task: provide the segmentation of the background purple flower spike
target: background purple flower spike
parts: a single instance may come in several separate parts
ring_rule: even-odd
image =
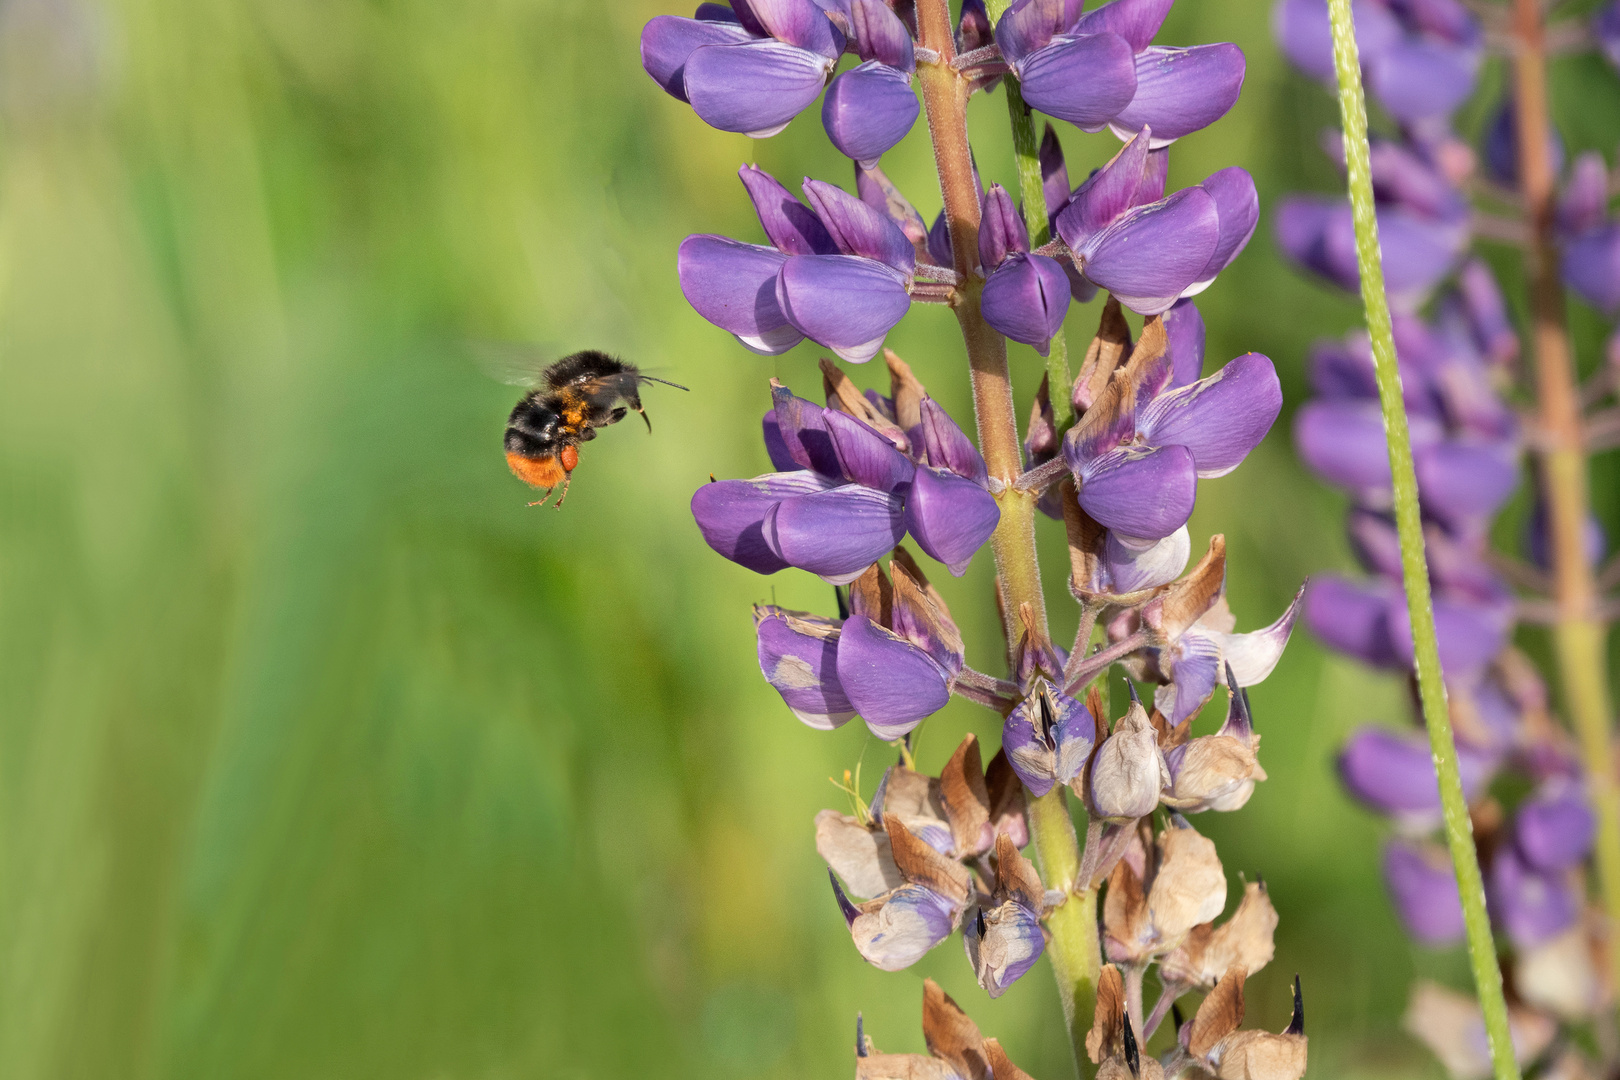
[[[1507,845],[1495,852],[1489,872],[1488,899],[1491,916],[1520,948],[1528,948],[1550,939],[1574,924],[1580,915],[1581,902],[1562,875],[1538,872],[1526,865],[1513,847]]]
[[[1340,776],[1350,793],[1372,809],[1393,816],[1415,817],[1418,821],[1438,820],[1440,797],[1432,757],[1426,736],[1418,732],[1406,733],[1370,726],[1359,729],[1347,742],[1338,760]],[[1493,772],[1492,759],[1468,748],[1459,747],[1459,767],[1465,792],[1471,798],[1481,791]]]
[[[1330,647],[1378,668],[1399,668],[1402,662],[1389,629],[1388,612],[1392,590],[1386,586],[1370,586],[1350,581],[1334,573],[1314,576],[1307,589],[1303,616],[1314,635]]]
[[[1571,780],[1554,780],[1520,804],[1514,815],[1514,841],[1527,866],[1546,872],[1564,870],[1579,863],[1590,852],[1596,829],[1596,818],[1581,786]]]
[[[1453,945],[1464,939],[1465,924],[1455,877],[1447,853],[1434,845],[1393,840],[1386,845],[1383,860],[1384,879],[1397,913],[1408,934],[1422,944],[1435,948]]]

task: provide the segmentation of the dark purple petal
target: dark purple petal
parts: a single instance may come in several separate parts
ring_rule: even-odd
[[[751,40],[751,35],[738,24],[664,15],[655,17],[647,23],[641,34],[640,47],[643,68],[666,92],[684,102],[687,98],[684,83],[685,65],[692,52],[705,45],[738,43]]]
[[[831,436],[845,477],[863,486],[889,492],[911,481],[915,466],[911,460],[897,450],[892,443],[863,422],[843,412],[827,408],[822,418]]]
[[[1330,20],[1325,0],[1282,0],[1274,10],[1274,33],[1288,59],[1308,75],[1330,84],[1334,82],[1334,62]],[[1385,5],[1377,0],[1354,0],[1352,11],[1361,62],[1365,65],[1403,37],[1404,33],[1395,17]]]
[[[1415,463],[1421,502],[1424,510],[1454,526],[1475,522],[1483,523],[1494,515],[1518,484],[1518,454],[1516,445],[1476,440],[1447,439],[1415,450]]]
[[[1029,240],[1027,228],[1007,192],[998,184],[992,184],[982,200],[981,224],[979,234],[979,253],[980,263],[986,273],[993,271],[1013,252],[1029,252]]]
[[[1129,446],[1113,450],[1085,464],[1078,474],[1080,506],[1099,523],[1128,537],[1152,540],[1168,536],[1187,523],[1196,500],[1196,468],[1191,452],[1180,446],[1155,447]]]
[[[1574,924],[1580,916],[1581,903],[1563,875],[1539,873],[1525,865],[1514,848],[1505,845],[1494,854],[1490,870],[1488,900],[1491,915],[1519,948],[1529,948],[1548,940]]]
[[[1121,303],[1146,316],[1167,311],[1207,265],[1219,242],[1220,224],[1213,198],[1200,187],[1181,190],[1163,201],[1128,210],[1074,253],[1086,279],[1114,293]]]
[[[1039,150],[1039,159],[1042,171],[1044,196],[1049,219],[1053,219],[1064,208],[1071,194],[1068,174],[1062,149],[1055,131],[1048,122],[1045,127]]]
[[[763,537],[769,549],[787,564],[813,573],[837,584],[847,583],[900,542],[905,533],[905,514],[901,497],[850,483],[833,489],[786,498],[769,511],[763,524]]]
[[[1433,815],[1437,821],[1441,806],[1432,754],[1426,735],[1419,732],[1400,732],[1366,725],[1352,735],[1338,759],[1341,780],[1352,795],[1372,809],[1385,814],[1423,818]],[[1480,794],[1494,771],[1494,759],[1470,748],[1459,747],[1458,766],[1465,794],[1470,798]]]
[[[979,484],[948,470],[919,466],[904,508],[906,528],[925,553],[947,566],[953,576],[961,576],[974,554],[992,535],[999,521],[999,508],[994,498]]]
[[[774,386],[772,390],[773,408],[778,430],[788,456],[799,467],[812,470],[835,483],[844,480],[842,466],[825,421],[827,409],[794,395],[786,387]]]
[[[851,362],[863,363],[875,355],[888,331],[902,319],[911,304],[903,274],[868,258],[841,256],[796,256],[783,266],[777,280],[777,298],[783,312],[799,331]]]
[[[887,213],[875,209],[860,198],[828,183],[806,178],[803,188],[808,201],[828,230],[839,251],[846,255],[875,260],[909,276],[915,267],[915,250],[903,231]]]
[[[787,614],[774,607],[756,607],[755,612],[758,662],[765,679],[777,690],[791,710],[806,724],[817,729],[829,730],[840,726],[854,715],[855,710],[844,693],[836,673],[837,628],[826,620]]]
[[[1611,2],[1604,5],[1592,19],[1590,24],[1599,47],[1612,66],[1620,69],[1620,2]]]
[[[1212,375],[1182,388],[1159,395],[1139,410],[1136,429],[1150,445],[1180,444],[1192,452],[1200,478],[1218,477],[1232,471],[1265,436],[1281,410],[1282,391],[1272,361],[1259,353],[1249,353],[1235,359]]]
[[[1572,290],[1590,305],[1607,314],[1620,308],[1620,225],[1611,224],[1588,232],[1568,242],[1565,248],[1562,263],[1564,275]]]
[[[1539,491],[1524,530],[1524,546],[1531,563],[1551,573],[1552,567],[1551,539],[1549,535],[1549,510],[1544,496]],[[1608,550],[1608,537],[1601,523],[1594,514],[1588,513],[1584,531],[1584,550],[1588,564],[1595,567],[1602,561]]]
[[[993,28],[990,23],[984,0],[963,0],[960,10],[957,31],[958,52],[967,52],[992,44],[994,40]]]
[[[991,274],[983,289],[982,310],[985,320],[995,329],[1010,339],[1031,345],[1043,356],[1047,355],[1049,341],[1060,331],[1071,297],[1067,275],[1058,260],[1039,255],[1015,254]]]
[[[1462,104],[1473,92],[1481,52],[1433,40],[1408,37],[1391,45],[1375,57],[1364,61],[1370,93],[1398,120],[1409,122],[1445,116]]]
[[[1408,934],[1421,944],[1431,947],[1441,947],[1458,943],[1464,938],[1466,928],[1453,870],[1445,850],[1430,844],[1419,845],[1393,839],[1386,847],[1383,862],[1384,877],[1397,913]]]
[[[1331,648],[1376,667],[1395,668],[1403,666],[1390,633],[1388,618],[1392,592],[1390,586],[1370,587],[1352,582],[1333,573],[1314,576],[1307,588],[1304,603],[1304,614],[1307,624],[1315,635]]]
[[[925,463],[938,468],[945,468],[973,481],[982,487],[988,487],[987,467],[982,456],[966,434],[933,398],[924,398],[921,404],[922,447],[925,455]]]
[[[776,298],[776,279],[787,257],[773,249],[712,235],[695,235],[683,240],[678,252],[678,273],[683,294],[697,313],[714,324],[733,333],[748,349],[769,355],[781,354],[803,340],[803,335],[789,323]]]
[[[1008,63],[1017,66],[1028,54],[1048,45],[1055,36],[1068,30],[1080,8],[1079,0],[1016,0],[1004,11],[995,28],[995,39]]]
[[[913,72],[915,66],[913,42],[905,24],[883,0],[855,0],[851,6],[853,35],[857,53],[863,61],[875,61],[907,73]]]
[[[773,573],[789,566],[766,542],[763,531],[764,521],[774,507],[783,499],[827,490],[833,483],[807,471],[795,471],[768,475],[750,480],[732,480],[712,482],[697,489],[691,501],[692,513],[705,540],[717,553],[761,574]]]
[[[1496,603],[1465,602],[1436,597],[1432,604],[1441,665],[1448,678],[1459,678],[1475,673],[1496,658],[1509,641],[1513,622],[1511,601]],[[1388,615],[1391,640],[1404,663],[1411,664],[1414,653],[1412,631],[1406,605],[1403,597],[1392,599]]]
[[[1140,204],[1135,195],[1142,184],[1147,163],[1151,131],[1144,130],[1137,133],[1100,169],[1095,172],[1077,188],[1056,220],[1056,229],[1067,245],[1077,252],[1090,239],[1132,207]]]
[[[1507,187],[1518,187],[1518,160],[1515,104],[1511,97],[1504,97],[1484,135],[1483,158],[1489,173]],[[1552,126],[1548,133],[1548,154],[1554,175],[1561,174],[1565,155],[1564,143],[1556,128]]]
[[[724,4],[709,2],[699,3],[693,18],[705,21],[715,21],[726,22],[741,25],[736,11]]]
[[[1205,287],[1243,251],[1254,233],[1259,218],[1259,201],[1252,177],[1241,167],[1230,167],[1213,174],[1200,185],[1215,200],[1220,231],[1216,249],[1194,288]]]
[[[1514,839],[1520,853],[1529,866],[1542,871],[1558,871],[1579,864],[1590,852],[1596,829],[1596,817],[1582,789],[1576,783],[1557,779],[1520,804],[1514,816]]]
[[[765,412],[762,421],[763,438],[768,455],[775,470],[779,472],[788,472],[805,467],[794,459],[784,438],[775,407]]]
[[[1183,48],[1151,47],[1136,55],[1136,91],[1130,102],[1110,123],[1121,139],[1149,125],[1154,131],[1154,147],[1164,146],[1178,138],[1209,126],[1227,113],[1239,97],[1245,73],[1245,56],[1238,46],[1227,42]]]
[[[954,265],[952,242],[950,236],[948,222],[942,209],[929,230],[927,238],[927,250],[930,258],[936,265],[950,267]]]
[[[1115,0],[1083,16],[1075,26],[1073,32],[1079,34],[1114,32],[1128,41],[1134,51],[1141,52],[1149,46],[1171,8],[1173,0]]]
[[[855,709],[881,739],[897,738],[946,704],[950,695],[947,672],[927,653],[858,613],[845,622],[840,639],[837,658],[839,680]]]
[[[1172,374],[1168,384],[1170,388],[1186,386],[1200,378],[1205,356],[1205,329],[1201,315],[1191,299],[1181,299],[1162,316],[1168,342],[1167,349],[1172,365]]]
[[[826,57],[771,38],[730,45],[708,45],[694,51],[687,60],[684,78],[686,93],[695,111],[707,124],[720,130],[762,136],[776,133],[819,96],[832,65]]]
[[[748,0],[748,5],[767,33],[780,41],[823,56],[835,61],[843,50],[843,43],[838,37],[825,11],[811,0]]]
[[[767,237],[778,250],[789,255],[834,254],[839,250],[819,219],[771,175],[751,164],[739,168],[739,176],[749,195]]]
[[[919,115],[919,104],[911,85],[910,75],[873,60],[839,74],[828,88],[823,101],[822,120],[829,139],[840,152],[868,167],[906,136]]]
[[[1113,120],[1135,95],[1137,75],[1131,48],[1123,38],[1111,33],[1058,37],[1048,45],[1024,57],[1017,67],[1026,103],[1053,117],[1069,121],[1087,131],[1097,131]]]

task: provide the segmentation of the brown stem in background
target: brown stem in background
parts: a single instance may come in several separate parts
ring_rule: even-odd
[[[1576,377],[1567,328],[1555,230],[1556,179],[1549,152],[1550,127],[1546,75],[1546,47],[1542,7],[1538,0],[1513,0],[1514,82],[1519,175],[1533,241],[1527,259],[1536,390],[1542,434],[1541,465],[1548,506],[1554,601],[1558,613],[1554,634],[1565,704],[1580,740],[1599,828],[1596,850],[1600,886],[1611,927],[1620,927],[1620,793],[1616,787],[1611,739],[1606,629],[1600,620],[1592,571],[1585,552],[1584,533],[1589,510],[1588,473]],[[1608,938],[1611,971],[1620,982],[1620,932],[1611,931]]]

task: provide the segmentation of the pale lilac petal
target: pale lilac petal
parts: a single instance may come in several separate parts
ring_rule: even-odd
[[[684,102],[687,98],[684,83],[685,65],[692,52],[705,45],[741,43],[753,39],[749,32],[734,22],[722,22],[663,15],[655,17],[647,23],[641,34],[640,49],[643,67],[656,83],[669,94]]]
[[[828,88],[823,101],[822,120],[830,142],[843,154],[867,166],[874,164],[885,152],[900,142],[911,129],[919,114],[920,107],[909,74],[874,60],[839,74]]]
[[[837,658],[839,681],[857,711],[880,738],[896,739],[946,704],[950,696],[947,673],[929,654],[858,613],[846,621],[841,633]]]
[[[773,573],[789,566],[766,541],[764,535],[764,520],[782,499],[824,491],[833,483],[806,470],[767,475],[750,480],[715,481],[698,488],[691,501],[691,510],[705,541],[719,554],[761,574]]]
[[[1189,385],[1200,378],[1205,356],[1205,327],[1200,313],[1191,299],[1181,299],[1164,314],[1163,322],[1167,337],[1167,351],[1171,360],[1172,372],[1168,385],[1172,389]]]
[[[836,660],[838,636],[836,628],[825,621],[791,617],[774,607],[760,607],[755,612],[758,662],[764,676],[800,720],[813,728],[830,731],[848,721],[856,713],[837,679]]]
[[[1356,583],[1334,574],[1322,574],[1313,578],[1306,589],[1303,614],[1311,631],[1329,647],[1375,667],[1396,668],[1404,665],[1391,634],[1389,615],[1393,590],[1390,586],[1371,587]]]
[[[852,484],[784,499],[768,511],[762,526],[764,540],[772,552],[789,565],[812,572],[836,584],[847,583],[898,544],[905,534],[905,513],[901,498],[895,495]]]
[[[1079,503],[1099,523],[1130,538],[1156,539],[1168,536],[1188,522],[1196,497],[1196,471],[1192,453],[1182,446],[1151,447],[1131,446],[1115,449],[1085,464],[1080,475]]]
[[[1171,659],[1170,673],[1174,695],[1168,695],[1170,710],[1165,719],[1174,727],[1189,717],[1197,714],[1212,696],[1215,689],[1222,681],[1220,644],[1211,636],[1196,626],[1186,632],[1163,659]]]
[[[906,885],[884,896],[879,910],[854,917],[850,927],[855,946],[862,957],[882,971],[898,971],[910,966],[950,935],[959,913],[957,907],[949,900],[920,885]]]
[[[789,255],[836,254],[838,248],[820,220],[771,175],[751,164],[739,168],[739,176],[749,195],[767,237],[778,250]]]
[[[1148,48],[1172,6],[1173,0],[1114,0],[1082,16],[1072,32],[1079,34],[1114,32],[1128,41],[1134,51],[1140,52]]]
[[[1199,280],[1190,289],[1200,292],[1244,250],[1254,233],[1259,219],[1259,201],[1252,177],[1243,168],[1231,167],[1213,174],[1200,185],[1214,198],[1219,219],[1220,234],[1216,249]]]
[[[921,404],[922,447],[926,456],[926,463],[938,468],[945,468],[976,483],[982,487],[988,487],[988,472],[983,457],[966,434],[936,401],[926,397]]]
[[[1171,582],[1183,572],[1190,557],[1191,544],[1189,529],[1184,525],[1169,536],[1156,541],[1145,548],[1126,545],[1112,530],[1106,534],[1104,558],[1113,593],[1119,594],[1152,588]]]
[[[920,548],[931,557],[946,565],[953,576],[961,576],[974,555],[992,535],[999,521],[999,508],[994,498],[980,485],[951,471],[919,466],[904,508],[906,527]]]
[[[1210,376],[1154,398],[1138,411],[1137,431],[1149,445],[1180,444],[1192,452],[1200,478],[1218,477],[1231,472],[1264,437],[1280,412],[1283,394],[1272,362],[1260,353],[1249,353],[1235,359]]]
[[[1057,260],[1044,256],[1019,253],[1012,255],[991,274],[982,291],[982,310],[985,320],[995,329],[1010,339],[1033,346],[1043,356],[1047,354],[1049,341],[1060,331],[1071,297],[1067,274]]]
[[[1449,858],[1444,849],[1432,844],[1418,844],[1393,839],[1386,847],[1383,862],[1384,877],[1397,913],[1408,934],[1420,944],[1431,947],[1441,947],[1460,943],[1464,938],[1466,927],[1454,874]]]
[[[838,249],[845,255],[862,257],[880,262],[908,277],[915,267],[915,249],[903,231],[887,213],[875,209],[859,197],[825,182],[805,179],[803,190],[810,204],[826,227]]]
[[[1181,190],[1163,201],[1128,210],[1074,253],[1085,278],[1114,293],[1121,303],[1146,316],[1168,310],[1188,286],[1195,282],[1217,248],[1220,226],[1213,198],[1200,187]]]
[[[1210,636],[1220,645],[1223,659],[1240,687],[1256,685],[1268,677],[1282,657],[1293,627],[1302,609],[1306,587],[1302,586],[1284,613],[1270,625],[1258,630],[1242,633],[1209,632]]]
[[[1137,74],[1130,44],[1112,32],[1077,36],[1058,36],[1050,44],[1024,57],[1017,67],[1026,103],[1055,118],[1066,120],[1087,131],[1098,131],[1121,113],[1135,94]]]
[[[1207,127],[1226,114],[1238,99],[1245,73],[1245,56],[1238,46],[1227,42],[1183,48],[1151,47],[1136,55],[1136,91],[1130,103],[1114,117],[1111,126],[1122,139],[1146,126],[1152,126],[1154,147],[1164,146],[1178,138]]]
[[[1126,211],[1139,203],[1135,196],[1142,183],[1148,159],[1151,130],[1142,130],[1130,139],[1111,160],[1085,180],[1073,193],[1055,222],[1058,233],[1070,248],[1077,251],[1090,239]]]
[[[748,6],[764,28],[772,37],[804,50],[819,54],[835,61],[843,50],[843,43],[830,22],[825,11],[810,0],[748,0]]]
[[[853,362],[865,362],[878,352],[884,336],[905,314],[911,304],[903,274],[869,258],[842,256],[803,256],[788,260],[778,275],[776,297],[785,316],[802,333]]]
[[[678,252],[678,273],[683,295],[700,316],[737,336],[748,348],[771,356],[786,351],[803,340],[803,335],[789,323],[777,301],[775,280],[788,257],[770,248],[744,243],[721,236],[695,235],[683,240]]]
[[[708,45],[694,51],[686,62],[684,80],[686,92],[695,111],[705,122],[719,130],[749,134],[775,133],[820,95],[832,63],[822,55],[773,39],[764,39],[729,45]]]
[[[829,409],[823,413],[823,420],[831,436],[845,477],[865,487],[887,492],[911,482],[916,467],[911,460],[897,450],[890,441],[856,418],[840,411]]]
[[[1601,151],[1585,151],[1577,156],[1559,202],[1558,211],[1558,226],[1568,235],[1575,235],[1602,224],[1608,207],[1609,185],[1608,169]]]
[[[986,932],[980,937],[981,918],[969,919],[963,930],[964,948],[980,984],[992,999],[1000,997],[1016,981],[1029,971],[1044,952],[1045,938],[1037,913],[1011,899],[996,908],[981,920]]]

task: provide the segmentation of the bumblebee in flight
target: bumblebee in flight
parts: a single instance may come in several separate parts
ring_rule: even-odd
[[[656,382],[686,390],[684,386],[640,373],[636,366],[593,349],[572,354],[545,368],[534,387],[510,413],[503,440],[510,471],[530,486],[545,489],[545,495],[533,505],[543,504],[557,486],[563,487],[555,505],[560,509],[579,459],[579,445],[596,437],[597,429],[619,422],[631,409],[642,415],[650,433],[652,427],[638,395],[641,383]]]

